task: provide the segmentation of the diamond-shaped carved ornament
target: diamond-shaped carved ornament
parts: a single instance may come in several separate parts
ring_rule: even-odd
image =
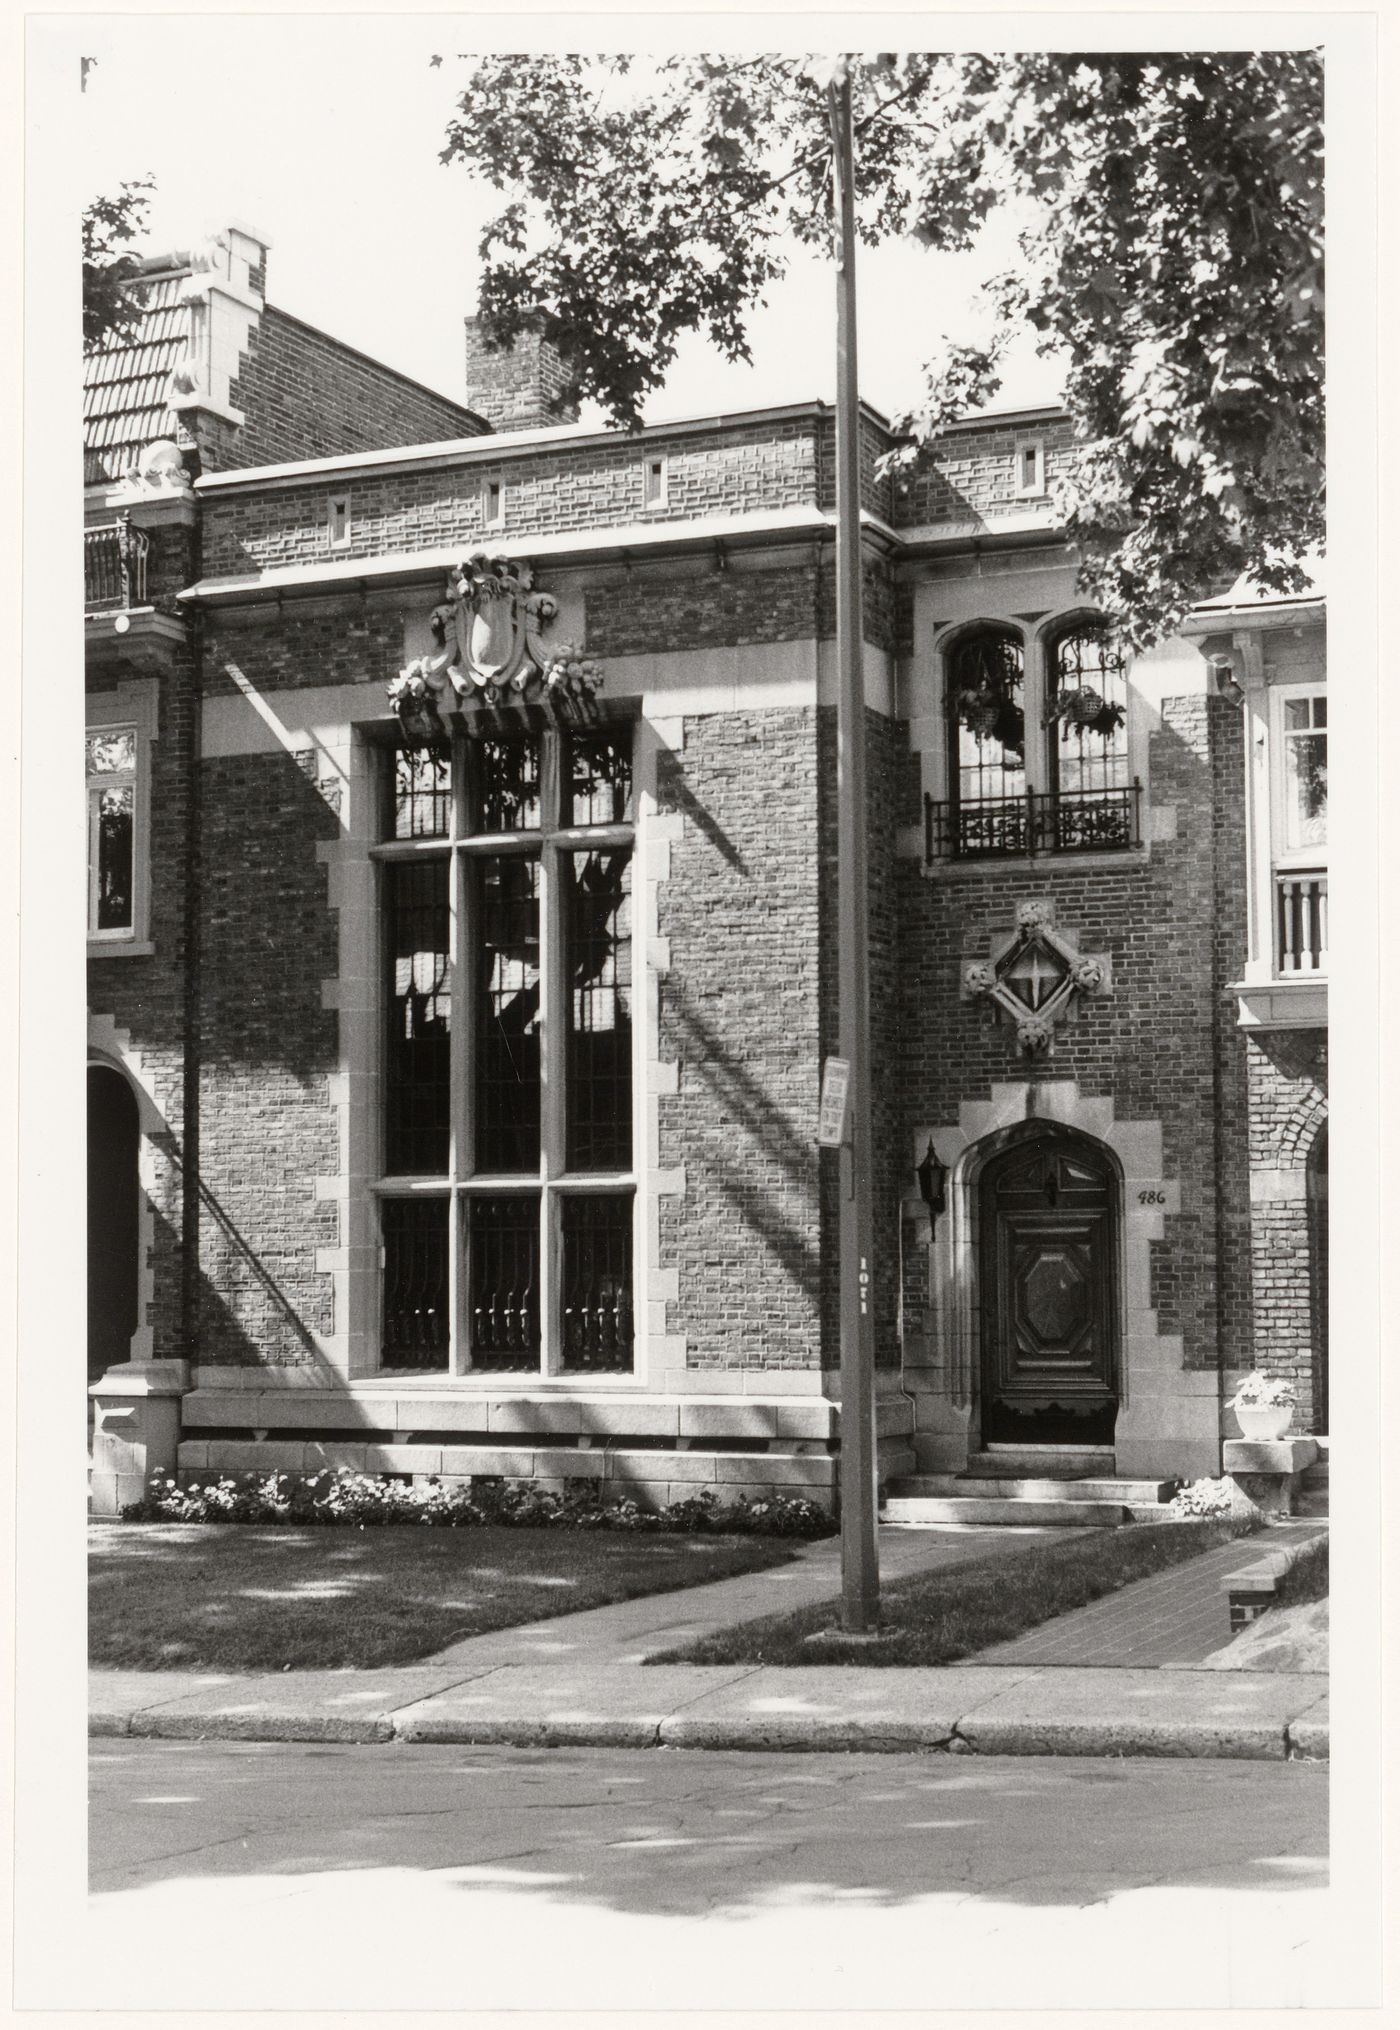
[[[1112,992],[1107,958],[1097,955],[1082,955],[1070,938],[1054,929],[1050,904],[1038,899],[1019,905],[1015,932],[1002,940],[999,953],[987,961],[974,962],[963,969],[963,996],[989,1001],[999,1016],[1014,1025],[1019,1048],[1027,1055],[1051,1054],[1056,1026],[1068,1016],[1078,995],[1102,996]]]

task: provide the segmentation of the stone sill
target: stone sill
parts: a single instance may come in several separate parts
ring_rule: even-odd
[[[990,876],[1009,875],[1019,879],[1051,870],[1101,872],[1124,867],[1138,869],[1145,867],[1150,859],[1150,846],[1145,842],[1128,848],[1095,852],[1090,851],[1037,854],[1033,856],[1013,856],[939,860],[925,863],[921,870],[926,878],[936,882],[953,881],[970,881]]]
[[[1328,986],[1326,973],[1319,973],[1261,983],[1233,982],[1225,991],[1237,997],[1239,1004],[1237,1027],[1248,1030],[1326,1028],[1328,1019]]]

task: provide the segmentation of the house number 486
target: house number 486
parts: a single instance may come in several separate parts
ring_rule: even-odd
[[[1166,1201],[1166,1192],[1159,1189],[1144,1189],[1137,1192],[1139,1205],[1164,1205]]]

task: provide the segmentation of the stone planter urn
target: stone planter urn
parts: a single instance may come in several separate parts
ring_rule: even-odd
[[[1243,1438],[1250,1441],[1273,1442],[1283,1438],[1292,1423],[1294,1405],[1286,1404],[1277,1406],[1237,1405],[1235,1412]]]

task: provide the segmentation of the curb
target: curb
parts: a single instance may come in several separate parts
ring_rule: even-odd
[[[1329,1751],[1325,1677],[1273,1676],[1223,1683],[1221,1673],[1054,1669],[911,1670],[802,1669],[629,1668],[576,1675],[509,1668],[384,1685],[371,1673],[318,1674],[316,1685],[225,1679],[141,1684],[125,1673],[91,1682],[89,1734],[94,1738],[389,1745],[652,1748],[809,1753],[853,1752],[1009,1756],[1324,1761]]]
[[[1327,1726],[1302,1722],[1271,1729],[1142,1728],[1129,1732],[1062,1725],[968,1724],[968,1731],[936,1724],[839,1721],[781,1726],[675,1718],[663,1721],[546,1718],[446,1723],[430,1728],[400,1724],[395,1714],[353,1721],[326,1715],[248,1717],[93,1713],[88,1726],[90,1739],[142,1738],[192,1742],[226,1741],[309,1744],[653,1748],[780,1752],[940,1753],[991,1756],[1326,1761],[1329,1754]]]

